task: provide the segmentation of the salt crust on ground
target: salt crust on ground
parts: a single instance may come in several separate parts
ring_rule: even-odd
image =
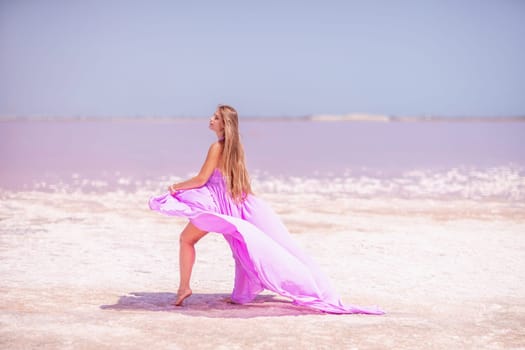
[[[379,305],[388,313],[383,316],[349,315],[330,315],[293,306],[285,299],[264,291],[251,305],[233,305],[226,302],[233,284],[233,263],[229,249],[221,235],[210,233],[198,245],[193,281],[194,294],[183,307],[172,307],[178,280],[178,234],[186,222],[181,219],[163,217],[147,210],[145,193],[76,194],[3,191],[0,195],[0,291],[0,348],[11,349],[104,349],[127,348],[176,349],[379,349],[525,349],[525,222],[523,208],[516,204],[416,200],[335,198],[290,194],[286,196],[270,195],[266,197],[299,242],[315,259],[332,279],[346,303],[364,305]]]

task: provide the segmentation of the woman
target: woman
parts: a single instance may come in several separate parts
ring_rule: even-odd
[[[190,286],[190,278],[195,258],[194,245],[209,232],[220,232],[230,245],[235,261],[235,283],[231,298],[234,303],[247,303],[253,300],[257,294],[266,289],[292,299],[294,304],[309,307],[331,313],[351,313],[384,314],[379,308],[366,308],[343,304],[329,281],[319,268],[300,248],[294,241],[278,217],[265,202],[253,195],[251,188],[238,128],[238,114],[232,106],[220,105],[210,120],[209,127],[217,134],[217,141],[210,146],[206,159],[198,175],[186,181],[170,185],[169,192],[150,199],[149,205],[151,209],[166,215],[187,217],[189,222],[180,236],[180,282],[175,305],[180,306],[192,293]]]

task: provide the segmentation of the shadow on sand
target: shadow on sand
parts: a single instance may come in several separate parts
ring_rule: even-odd
[[[110,305],[101,305],[100,308],[104,310],[142,310],[175,312],[190,316],[217,318],[246,318],[280,316],[294,316],[318,314],[324,314],[323,312],[308,308],[293,305],[290,301],[283,299],[274,295],[258,295],[255,300],[247,304],[233,304],[228,301],[231,294],[194,294],[185,301],[183,306],[179,307],[173,305],[176,299],[176,293],[131,292],[127,295],[121,296],[116,304]]]

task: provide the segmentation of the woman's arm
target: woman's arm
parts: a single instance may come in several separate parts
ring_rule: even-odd
[[[199,173],[194,177],[188,180],[178,183],[169,186],[169,190],[172,194],[179,190],[183,190],[201,187],[206,183],[216,167],[218,166],[219,162],[222,152],[222,146],[218,141],[210,146],[206,159]]]

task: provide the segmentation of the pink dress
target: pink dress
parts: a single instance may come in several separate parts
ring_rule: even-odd
[[[149,205],[151,209],[166,215],[187,217],[195,226],[204,231],[221,233],[230,245],[235,261],[235,283],[231,298],[234,302],[243,304],[252,301],[258,293],[266,289],[293,300],[293,304],[310,307],[330,313],[345,314],[359,313],[380,315],[385,313],[377,307],[365,307],[343,304],[329,280],[312,259],[305,254],[293,239],[275,212],[262,200],[251,194],[239,205],[233,201],[227,191],[227,187],[219,169],[215,169],[205,185],[199,188],[179,191],[173,195],[168,193],[149,199]]]

